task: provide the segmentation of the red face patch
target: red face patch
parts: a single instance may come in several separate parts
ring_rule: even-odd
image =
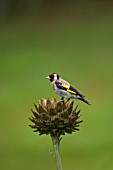
[[[49,76],[50,78],[54,77],[54,74],[50,74]]]
[[[50,78],[51,83],[54,79],[54,74],[50,74],[49,76]]]

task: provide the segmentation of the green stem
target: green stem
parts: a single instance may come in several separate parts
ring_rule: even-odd
[[[52,140],[54,149],[54,154],[57,167],[57,170],[62,170],[62,164],[59,150],[60,138],[59,134],[58,134],[54,136],[52,136]]]

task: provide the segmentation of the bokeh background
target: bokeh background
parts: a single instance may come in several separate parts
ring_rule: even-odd
[[[64,170],[113,170],[113,82],[113,1],[81,0],[60,0],[56,1],[52,0],[23,0],[1,0],[0,3],[0,170],[45,170],[55,170],[56,166],[53,158],[49,151],[52,147],[51,137],[42,135],[40,138],[37,133],[33,133],[28,125],[32,123],[28,120],[31,115],[30,109],[34,108],[33,103],[37,102],[40,98],[50,98],[55,97],[59,100],[59,96],[53,92],[50,82],[45,79],[47,75],[53,72],[57,73],[67,80],[81,92],[86,95],[86,98],[92,103],[91,107],[79,101],[75,101],[75,105],[79,104],[79,109],[81,109],[81,118],[84,122],[81,124],[80,131],[70,135],[63,136],[61,143],[61,154]]]

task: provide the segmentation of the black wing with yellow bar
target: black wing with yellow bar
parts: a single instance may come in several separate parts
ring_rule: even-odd
[[[60,82],[55,82],[56,86],[60,89],[64,90],[72,94],[78,95],[82,97],[85,97],[83,95],[79,93],[76,89],[69,85],[64,84]]]

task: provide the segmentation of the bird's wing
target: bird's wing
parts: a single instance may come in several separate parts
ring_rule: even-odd
[[[74,88],[70,85],[61,83],[61,82],[56,81],[55,83],[57,87],[58,88],[66,91],[72,94],[79,95],[81,97],[85,97],[81,94]]]
[[[81,97],[84,98],[85,96],[77,91],[77,90],[70,85],[70,88],[69,89],[74,92]]]

